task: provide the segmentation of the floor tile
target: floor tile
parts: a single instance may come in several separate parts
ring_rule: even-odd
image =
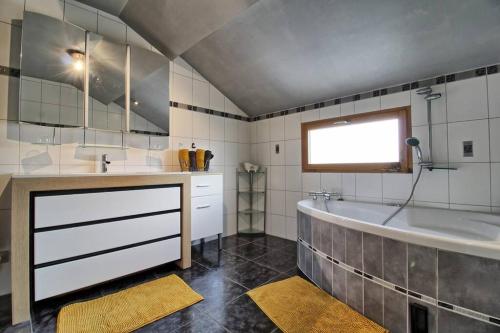
[[[218,251],[214,252],[207,252],[203,254],[203,255],[196,259],[196,262],[203,266],[207,268],[217,268],[225,266],[235,266],[243,263],[247,261],[247,260],[243,258],[224,251]]]
[[[259,333],[272,332],[276,327],[272,322],[247,295],[243,295],[231,303],[224,307],[220,307],[214,311],[210,313],[210,316],[223,326],[227,328],[230,332],[237,333],[241,332],[248,333]]]
[[[263,255],[269,250],[261,245],[259,245],[252,243],[249,244],[225,250],[226,251],[235,255],[237,255],[245,258],[251,260]]]
[[[271,268],[282,273],[285,273],[296,267],[297,263],[297,255],[295,252],[291,254],[281,250],[272,250],[264,255],[253,260],[252,261],[264,266]]]
[[[248,262],[241,265],[228,269],[225,273],[227,277],[236,282],[244,286],[249,289],[252,289],[267,282],[278,275],[279,275],[279,272],[252,262]]]
[[[254,244],[262,245],[269,248],[277,249],[285,247],[296,246],[296,242],[281,238],[269,235],[266,235],[266,236],[260,239],[255,241]]]
[[[192,321],[187,325],[184,326],[172,332],[193,333],[204,333],[208,332],[213,333],[225,333],[229,332],[225,329],[214,320],[207,315],[202,314],[200,317]],[[171,332],[169,331],[163,330],[159,332]]]
[[[193,306],[191,306],[161,319],[143,327],[143,328],[137,330],[136,333],[157,332],[172,332],[180,328],[189,324],[194,321],[204,318],[200,311],[196,310]]]

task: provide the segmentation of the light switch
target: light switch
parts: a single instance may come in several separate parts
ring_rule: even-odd
[[[463,141],[463,157],[473,157],[473,141]]]

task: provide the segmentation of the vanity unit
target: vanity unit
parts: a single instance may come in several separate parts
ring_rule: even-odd
[[[192,209],[191,214],[191,240],[199,240],[208,237],[218,235],[220,240],[223,230],[223,175],[219,174],[193,173],[191,180],[191,205]]]
[[[17,176],[12,177],[12,304],[13,324],[29,320],[31,306],[34,302],[73,291],[174,261],[182,268],[190,267],[190,247],[191,241],[190,218],[191,204],[191,174],[173,173],[157,174],[64,176],[39,177]],[[214,206],[220,202],[212,201],[208,204],[204,201],[197,206],[206,205]]]

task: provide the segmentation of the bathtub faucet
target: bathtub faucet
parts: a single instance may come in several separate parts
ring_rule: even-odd
[[[330,200],[333,197],[337,197],[341,198],[341,193],[337,192],[329,192],[325,190],[327,189],[324,189],[320,192],[313,191],[309,192],[308,191],[308,195],[313,197],[313,200],[317,200],[318,197],[322,197],[326,200]]]

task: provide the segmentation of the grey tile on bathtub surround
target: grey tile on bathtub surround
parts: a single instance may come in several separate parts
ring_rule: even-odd
[[[468,317],[440,308],[438,310],[438,333],[500,333],[500,327],[487,323]]]
[[[339,300],[345,303],[346,303],[346,281],[347,271],[340,267],[340,266],[333,264],[332,269],[332,295]]]
[[[383,270],[384,280],[405,288],[407,288],[407,244],[403,242],[398,241],[387,238],[383,238]]]
[[[358,231],[350,229],[346,229],[346,258],[345,263],[362,271],[362,233]]]
[[[330,294],[332,294],[332,275],[333,263],[328,260],[324,258],[320,258],[321,276],[321,288]]]
[[[297,266],[303,271],[305,271],[305,247],[302,243],[298,243],[297,252]]]
[[[309,244],[312,244],[311,233],[312,233],[311,226],[311,218],[308,214],[300,213],[299,217],[298,217],[300,221],[299,222],[301,226],[301,238],[306,242]]]
[[[412,244],[408,244],[408,289],[431,297],[436,299],[437,269],[437,249]]]
[[[383,287],[365,278],[364,283],[364,314],[365,316],[383,326]]]
[[[408,322],[409,332],[411,332],[411,318],[410,305],[415,303],[419,305],[423,306],[427,308],[427,316],[428,332],[426,333],[436,333],[437,331],[437,307],[434,305],[424,302],[412,297],[408,297]]]
[[[363,313],[363,278],[356,274],[351,272],[347,272],[347,304],[354,309],[360,313]]]
[[[332,224],[328,222],[321,222],[320,227],[320,243],[319,250],[329,256],[332,256]]]
[[[325,222],[323,222],[313,217],[311,217],[311,235],[312,241],[311,245],[316,249],[320,249],[321,235],[321,224]]]
[[[382,237],[368,233],[363,233],[363,268],[364,272],[377,277],[382,278]]]
[[[384,327],[392,333],[407,333],[407,296],[386,288],[384,288]]]
[[[346,242],[346,229],[337,225],[333,224],[332,225],[332,257],[342,262],[345,262]]]
[[[317,286],[321,286],[322,281],[321,280],[322,273],[321,270],[321,258],[318,254],[313,251],[312,254],[312,280]]]
[[[308,249],[310,248],[305,247],[304,252],[304,268],[303,273],[307,275],[306,276],[312,279],[312,250]]]
[[[500,289],[499,285],[500,271],[500,261],[452,252],[438,250],[438,298],[442,301],[457,305],[490,315],[500,317]]]

